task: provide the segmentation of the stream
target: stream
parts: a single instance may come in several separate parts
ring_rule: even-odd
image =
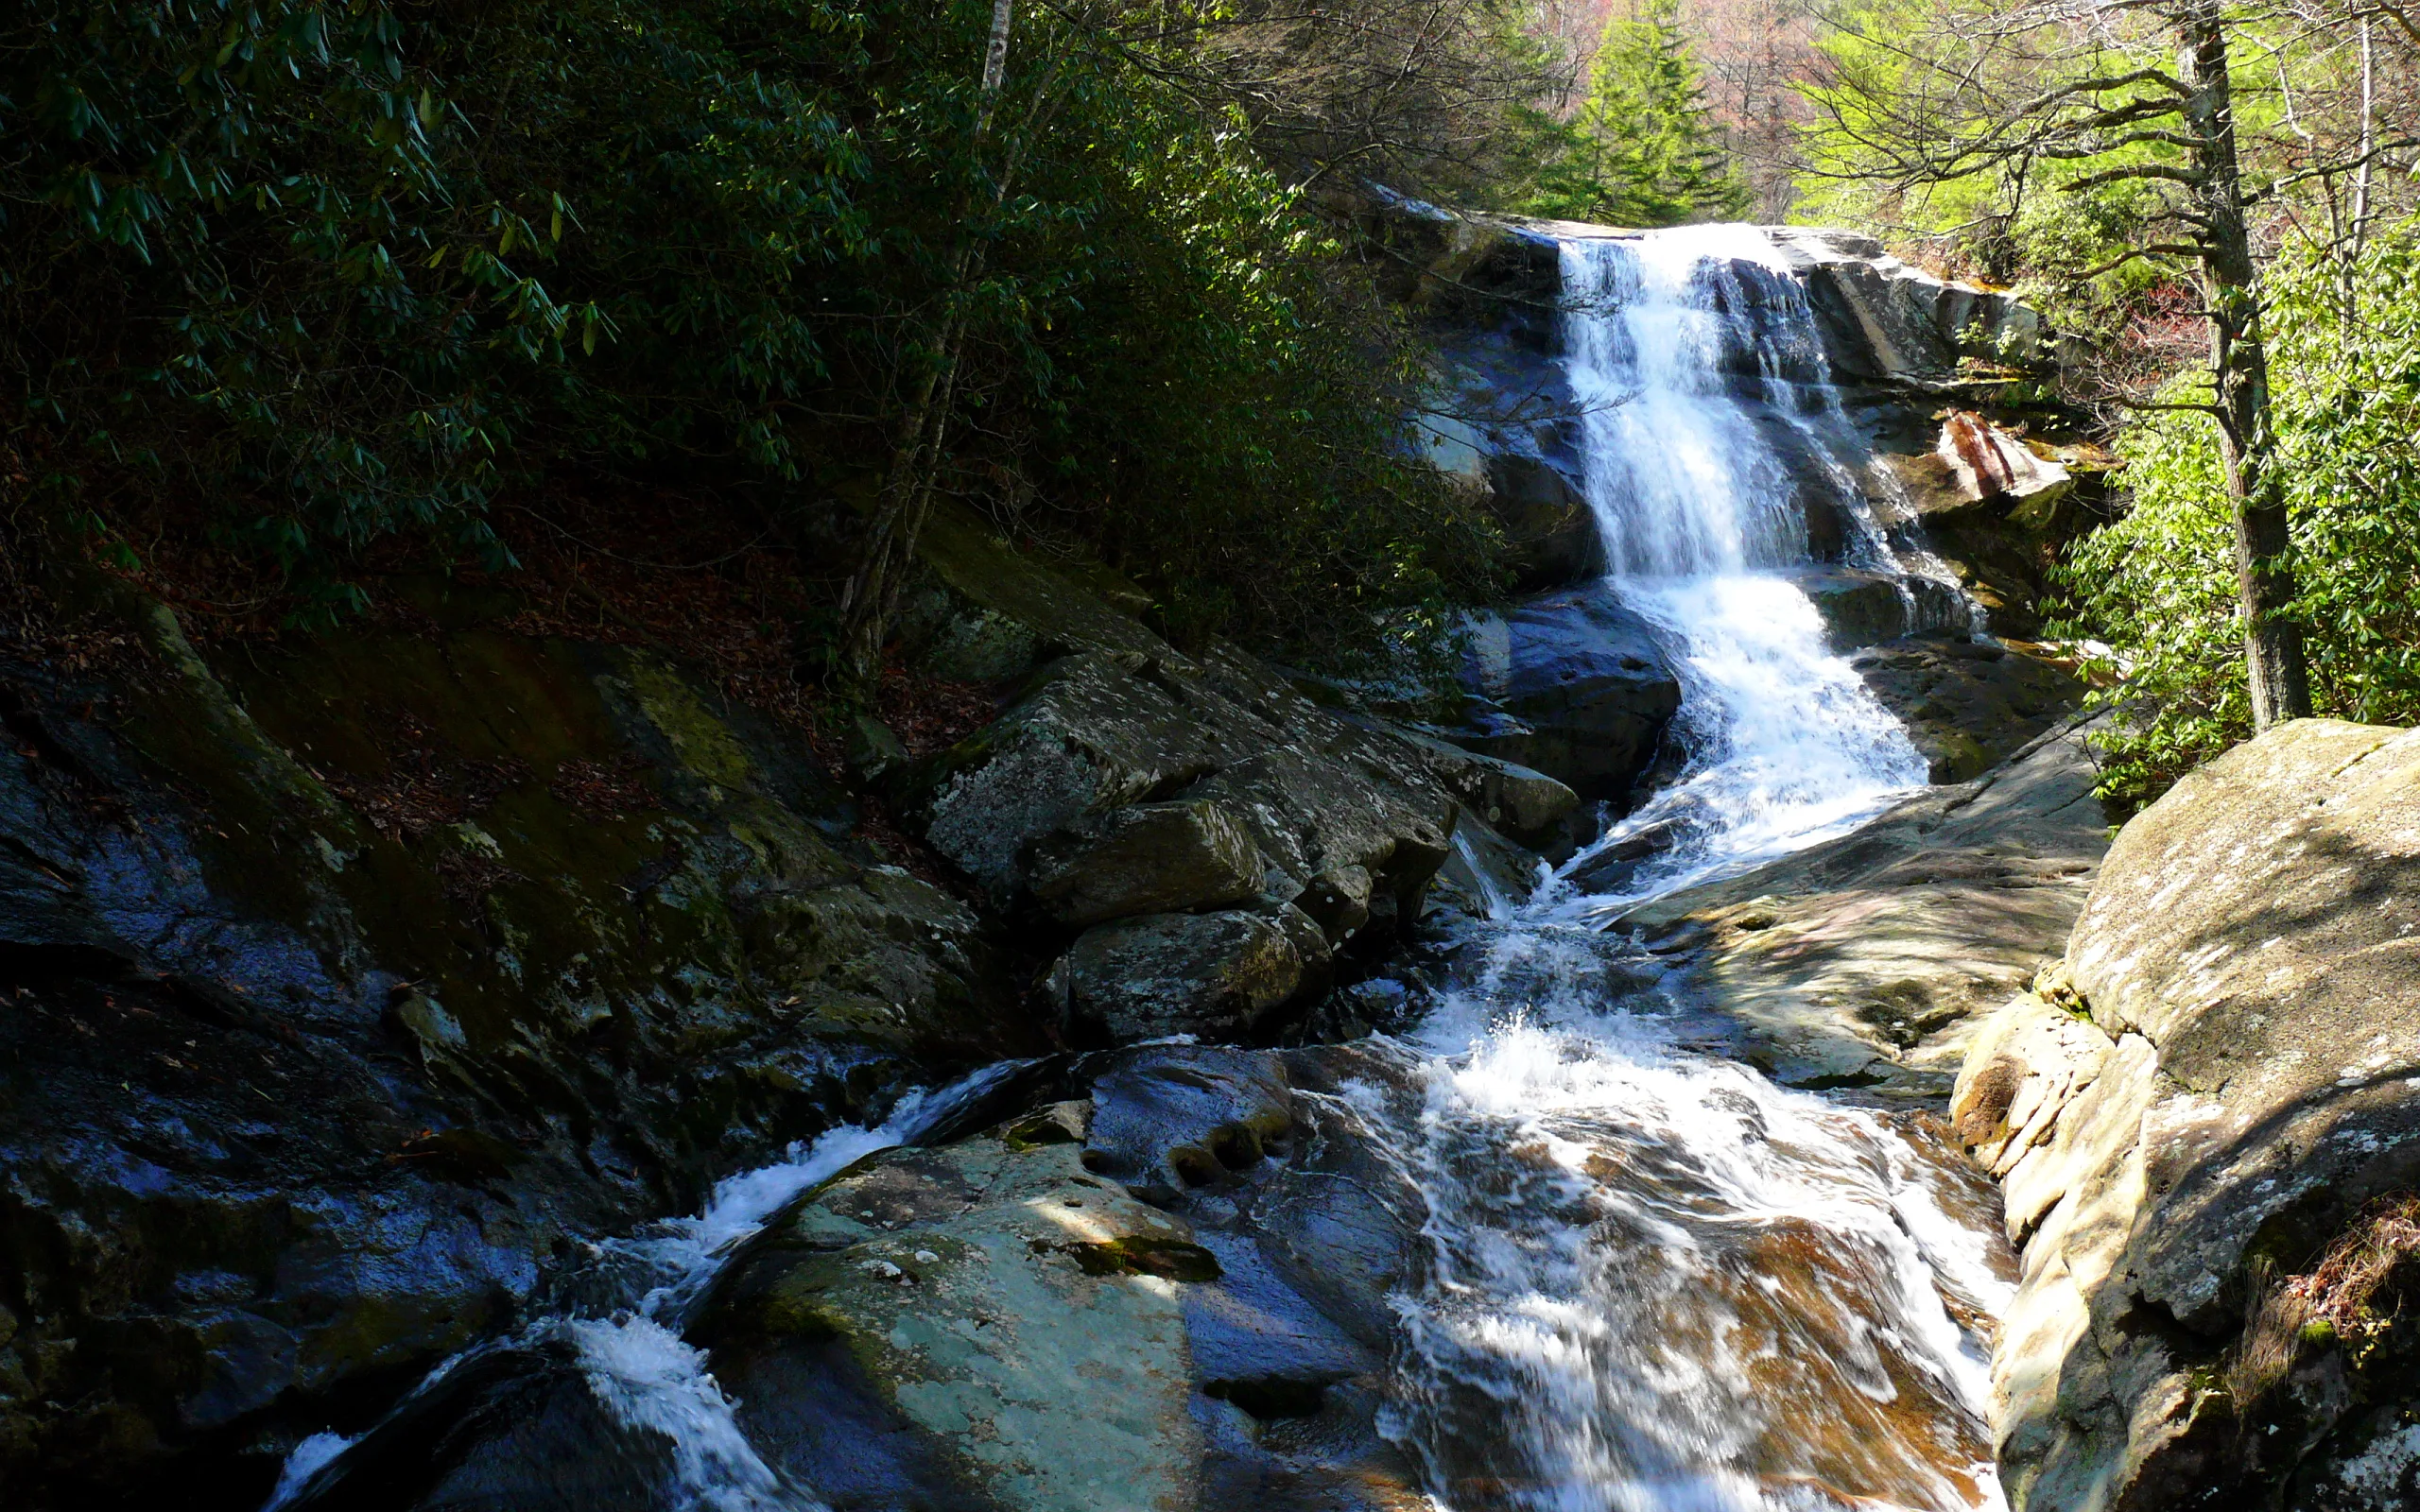
[[[1582,413],[1584,469],[1620,600],[1647,620],[1683,682],[1678,775],[1523,903],[1472,923],[1465,963],[1418,1027],[1377,1043],[1419,1091],[1419,1116],[1378,1130],[1428,1204],[1418,1279],[1393,1299],[1401,1332],[1379,1428],[1416,1466],[1433,1506],[1458,1512],[1816,1512],[1853,1506],[1930,1512],[2002,1506],[1983,1418],[1989,1323],[2012,1291],[1991,1196],[1917,1116],[1778,1086],[1744,1063],[1709,1051],[1646,954],[1603,932],[1629,906],[1843,833],[1926,782],[1925,761],[1826,640],[1821,616],[1789,574],[1810,558],[1801,489],[1832,471],[1853,565],[1900,570],[1855,486],[1853,450],[1804,291],[1770,241],[1749,227],[1702,227],[1564,243],[1567,372]],[[880,1128],[838,1130],[769,1168],[725,1181],[702,1214],[593,1248],[594,1292],[484,1351],[568,1350],[615,1419],[670,1442],[678,1506],[738,1512],[821,1505],[757,1458],[678,1319],[735,1246],[786,1201],[868,1152],[924,1136],[1005,1074],[999,1067],[901,1106]],[[354,1441],[322,1435],[297,1449],[270,1508],[308,1503],[340,1477]],[[1567,880],[1601,852],[1651,833],[1660,847],[1593,892]]]

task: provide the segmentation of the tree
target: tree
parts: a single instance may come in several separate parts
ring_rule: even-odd
[[[1537,170],[1534,187],[1518,208],[1531,214],[1640,227],[1657,227],[1734,216],[1745,211],[1751,193],[1733,170],[1690,41],[1682,26],[1677,0],[1647,0],[1635,19],[1609,19],[1591,65],[1589,93],[1570,121],[1548,128],[1550,146]]]
[[[2290,183],[2358,171],[2383,148],[2367,131],[2350,150],[2332,150],[2303,130],[2298,163],[2247,181],[2243,149],[2247,112],[2230,62],[2231,41],[2249,20],[2215,0],[2120,0],[2105,5],[2034,4],[1960,10],[1913,27],[1906,13],[1873,5],[1835,13],[1830,74],[1810,90],[1827,145],[1820,172],[1885,181],[1901,191],[1982,181],[2016,198],[2046,179],[2067,197],[2133,184],[2154,194],[2143,222],[2158,232],[2090,269],[2087,279],[2141,260],[2183,260],[2191,266],[2207,340],[2208,369],[2197,394],[2124,401],[2133,407],[2204,415],[2214,424],[2232,527],[2243,652],[2255,729],[2313,710],[2272,399],[2250,213]],[[2316,14],[2279,17],[2264,59],[2291,90],[2285,52],[2345,19]],[[2275,102],[2291,116],[2290,93]]]

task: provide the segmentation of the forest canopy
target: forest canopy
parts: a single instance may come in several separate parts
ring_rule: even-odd
[[[0,73],[0,370],[12,444],[94,529],[131,558],[138,519],[166,508],[275,566],[302,611],[344,612],[365,553],[416,542],[440,561],[510,566],[504,513],[535,507],[546,486],[682,486],[841,560],[903,399],[947,352],[953,379],[939,485],[1023,533],[1107,555],[1153,591],[1173,631],[1379,650],[1493,588],[1495,539],[1471,504],[1410,459],[1401,431],[1422,374],[1417,348],[1311,206],[1322,182],[1368,175],[1448,185],[1472,181],[1495,112],[1535,92],[1498,54],[1511,6],[1361,3],[1322,21],[1253,5],[1021,4],[995,101],[983,90],[989,0],[595,0],[472,7],[378,0],[37,0],[6,24]]]

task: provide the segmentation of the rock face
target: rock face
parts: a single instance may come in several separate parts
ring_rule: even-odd
[[[2041,1512],[2240,1504],[2385,1512],[2420,1497],[2420,1449],[2406,1426],[2420,1394],[2420,1334],[2401,1302],[2416,1281],[2413,1228],[2392,1200],[2420,1178],[2420,732],[2301,720],[2271,730],[2187,778],[2121,831],[2071,938],[2062,971],[2008,1006],[1978,1039],[1958,1084],[1954,1113],[1960,1139],[2003,1179],[2010,1236],[2023,1246],[2024,1280],[1995,1354],[1995,1425],[2014,1506]]]
[[[1853,833],[1718,885],[1673,894],[1625,915],[1616,927],[1643,931],[1651,948],[1684,968],[1703,998],[1749,1024],[1762,1043],[1751,1056],[1783,1082],[1805,1087],[1859,1087],[1889,1094],[1934,1097],[1948,1090],[1978,1018],[2056,959],[2106,844],[2092,766],[2079,730],[2068,727],[1979,781],[1925,793]]]
[[[1956,783],[1976,778],[2074,712],[2087,690],[2069,662],[2024,643],[1993,643],[1940,635],[1895,640],[1855,651],[1850,662],[1880,701],[1900,719],[1929,765],[1930,781]]]
[[[2004,360],[2031,358],[2048,334],[2038,315],[2012,295],[1940,280],[1889,255],[1880,240],[1838,230],[1782,227],[1767,229],[1796,270],[1806,277],[1811,301],[1824,326],[1831,369],[1844,380],[1945,385],[1956,377],[1962,357],[1987,354]]]
[[[1600,582],[1530,600],[1498,617],[1481,620],[1474,628],[1474,663],[1467,679],[1475,693],[1472,730],[1453,736],[1459,745],[1546,773],[1589,801],[1624,801],[1652,762],[1664,729],[1680,705],[1680,688],[1642,620],[1621,605],[1610,586]]]

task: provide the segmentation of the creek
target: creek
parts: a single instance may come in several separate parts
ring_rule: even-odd
[[[1991,1194],[1918,1114],[1781,1086],[1706,1044],[1703,1021],[1645,950],[1605,932],[1627,907],[1843,833],[1925,782],[1926,762],[1826,639],[1823,618],[1791,576],[1809,562],[1806,489],[1847,522],[1846,560],[1881,571],[1908,569],[1861,504],[1857,439],[1841,414],[1804,289],[1772,244],[1751,228],[1717,227],[1565,241],[1564,341],[1588,488],[1618,598],[1650,624],[1684,688],[1673,741],[1684,758],[1658,793],[1522,902],[1470,922],[1460,967],[1418,1026],[1373,1044],[1419,1092],[1418,1116],[1372,1126],[1427,1206],[1415,1278],[1393,1297],[1399,1333],[1379,1429],[1411,1459],[1435,1504],[1463,1512],[1805,1512],[1855,1505],[1934,1512],[2001,1505],[1983,1418],[1989,1323],[2011,1291]],[[538,1350],[575,1361],[611,1418],[670,1447],[654,1464],[663,1504],[735,1512],[818,1507],[815,1489],[768,1468],[735,1424],[731,1402],[679,1332],[683,1314],[735,1246],[786,1201],[872,1150],[925,1137],[1005,1074],[997,1069],[724,1184],[702,1215],[600,1247],[551,1315],[444,1368]],[[298,1450],[272,1506],[352,1506],[342,1487],[363,1444],[321,1436]],[[1611,869],[1591,863],[1628,846],[1643,859]]]

